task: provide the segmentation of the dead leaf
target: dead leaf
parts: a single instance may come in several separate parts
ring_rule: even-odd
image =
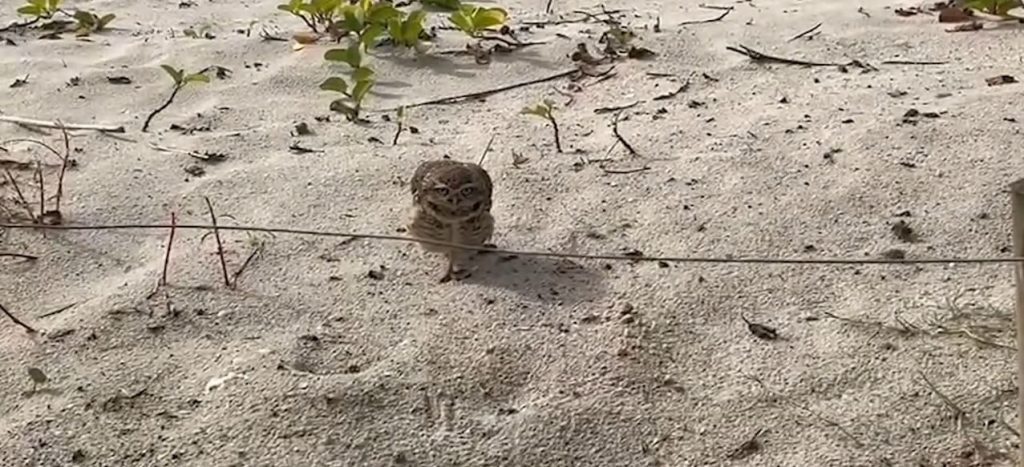
[[[972,16],[973,16],[971,10],[958,8],[949,7],[943,9],[939,12],[938,19],[940,23],[958,23],[971,20]]]
[[[633,46],[627,51],[627,56],[632,59],[638,59],[643,60],[652,58],[656,56],[656,53],[649,49],[643,47],[639,47]]]
[[[24,86],[29,83],[27,75],[23,78],[18,78],[8,87],[13,88],[18,88]]]
[[[976,21],[972,21],[972,22],[961,24],[951,29],[947,30],[947,32],[968,32],[975,31],[983,29],[983,23]]]
[[[1013,76],[1009,75],[1000,75],[988,78],[985,81],[988,86],[993,86],[1007,84],[1016,83],[1018,82]]]
[[[116,84],[123,85],[132,84],[132,80],[126,76],[111,76],[107,78],[108,83],[112,84]]]
[[[746,324],[751,334],[758,338],[765,340],[774,340],[778,338],[778,334],[776,329],[766,325],[749,321],[748,319],[741,315],[741,317]]]
[[[35,384],[43,384],[47,382],[48,378],[43,371],[37,368],[33,367],[28,367],[27,371],[30,377]]]

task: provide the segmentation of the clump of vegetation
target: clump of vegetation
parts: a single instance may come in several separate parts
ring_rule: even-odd
[[[63,0],[28,0],[27,4],[17,9],[17,14],[34,17],[38,20],[52,19],[58,13],[62,12],[60,6]]]
[[[970,9],[1002,17],[1009,17],[1008,12],[1013,9],[1022,6],[1021,0],[967,0],[964,5]]]
[[[463,5],[449,16],[449,21],[468,36],[472,38],[479,39],[483,37],[483,33],[495,27],[503,26],[507,19],[508,15],[506,10],[497,7],[487,8],[471,5]]]
[[[73,32],[79,37],[87,36],[93,33],[103,31],[117,16],[113,14],[102,15],[86,10],[77,10],[70,12],[61,8],[63,0],[28,0],[26,4],[17,9],[17,14],[31,17],[26,22],[12,24],[3,29],[31,26],[42,21],[48,21],[42,26],[54,30],[47,36],[58,36],[64,32]],[[74,21],[56,19],[58,14],[69,18]]]
[[[351,74],[349,78],[329,77],[319,85],[320,89],[344,95],[331,102],[331,109],[344,114],[349,121],[358,121],[363,102],[375,84],[375,72],[364,60],[370,49],[387,42],[397,47],[424,52],[425,24],[428,13],[423,8],[408,12],[398,9],[388,0],[291,0],[277,8],[300,18],[316,35],[308,42],[315,42],[323,32],[329,33],[338,42],[346,38],[352,38],[347,47],[328,50],[324,55],[325,60],[348,64]],[[507,11],[501,8],[487,8],[463,4],[458,0],[420,0],[422,6],[451,12],[447,19],[468,36],[479,41],[502,39],[484,33],[504,25],[508,17]],[[490,51],[484,51],[478,42],[467,47],[477,56],[477,63],[487,63]],[[516,42],[507,42],[514,46]]]
[[[521,112],[522,114],[533,115],[540,117],[550,122],[553,129],[555,143],[557,152],[562,153],[563,151],[560,140],[559,128],[556,120],[553,114],[554,102],[548,99],[544,99],[541,103],[531,107],[525,107]]]
[[[334,24],[337,13],[342,4],[342,0],[291,0],[286,4],[281,4],[277,6],[278,9],[289,13],[299,18],[315,33],[327,32]]]
[[[108,14],[101,16],[89,11],[79,10],[74,13],[74,17],[77,23],[76,36],[87,36],[93,33],[100,32],[106,29],[106,26],[116,18],[116,14]]]
[[[141,130],[143,132],[147,132],[150,124],[154,117],[172,104],[179,91],[191,83],[210,83],[210,78],[202,72],[188,74],[182,69],[178,69],[166,64],[160,67],[170,76],[174,83],[171,93],[168,98],[163,104],[148,115]]]

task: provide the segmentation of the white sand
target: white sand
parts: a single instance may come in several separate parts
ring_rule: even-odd
[[[167,294],[146,299],[160,277],[167,232],[36,232],[10,229],[0,236],[0,250],[40,255],[35,263],[0,258],[0,303],[44,333],[36,339],[0,320],[0,466],[101,465],[288,466],[313,465],[679,465],[1009,465],[1017,444],[1013,351],[979,344],[961,332],[1012,346],[1012,276],[1010,266],[779,266],[697,265],[489,258],[466,283],[437,284],[444,262],[410,244],[224,233],[231,270],[243,263],[254,239],[267,242],[232,292],[222,284],[214,240],[197,231],[178,231]],[[613,78],[589,86],[564,108],[566,79],[457,104],[413,109],[408,122],[421,130],[390,146],[394,126],[371,112],[372,124],[357,127],[330,113],[318,82],[345,69],[322,61],[325,43],[296,52],[285,42],[261,42],[258,30],[275,25],[286,36],[304,27],[269,1],[202,1],[180,10],[177,1],[73,1],[72,5],[119,15],[113,30],[86,42],[4,34],[19,45],[0,47],[0,110],[7,115],[128,126],[127,140],[78,131],[72,141],[79,166],[68,172],[62,211],[69,225],[148,222],[206,222],[205,195],[227,223],[394,234],[404,223],[410,199],[405,183],[418,163],[429,158],[477,159],[492,134],[497,138],[485,165],[496,182],[497,244],[508,248],[600,253],[640,250],[649,255],[812,257],[876,257],[887,248],[905,248],[909,257],[1006,256],[1011,240],[1006,185],[1022,174],[1020,84],[987,87],[985,77],[1019,73],[1024,44],[1014,29],[952,34],[932,16],[896,17],[889,1],[743,1],[721,22],[679,27],[678,22],[719,15],[689,2],[608,2],[637,9],[634,26],[653,25],[652,12],[661,12],[663,32],[642,31],[640,43],[660,53],[654,61],[621,61]],[[468,57],[396,58],[381,50],[372,59],[382,81],[366,105],[378,109],[527,80],[573,67],[567,56],[580,39],[594,45],[603,25],[591,23],[538,28],[524,38],[553,41],[479,66]],[[195,70],[214,64],[232,69],[231,78],[185,89],[144,135],[141,121],[171,90],[160,63]],[[866,60],[877,72],[756,64],[724,47],[740,44],[774,54],[824,61]],[[549,127],[517,112],[545,98],[555,99],[567,154],[554,153]],[[638,101],[619,128],[643,157],[633,158],[613,141],[610,116],[593,110]],[[897,326],[896,316],[926,331],[912,335],[830,319],[825,313]],[[546,0],[505,2],[515,20],[540,19]],[[3,138],[32,137],[60,146],[60,135],[0,123]],[[648,101],[679,86],[648,71],[694,76],[690,90],[669,100]],[[777,327],[784,340],[762,342],[748,332],[740,316]],[[614,159],[609,168],[651,167],[643,173],[605,174],[596,163],[574,170],[581,157]],[[150,146],[226,153],[228,160],[215,165]],[[889,230],[901,218],[922,235],[920,243],[902,244]],[[15,143],[3,157],[27,162],[46,155],[39,148]],[[31,397],[27,366],[42,368],[52,381]],[[760,450],[741,460],[728,456],[760,429]],[[959,431],[952,409],[922,381],[921,373],[965,412]],[[182,29],[210,24],[213,40],[184,38]],[[881,65],[891,59],[949,61],[941,66]],[[902,125],[909,108],[941,115]],[[821,33],[811,40],[786,41],[821,21]],[[460,48],[466,40],[451,32],[437,48]],[[25,190],[35,193],[30,171],[13,170]],[[297,122],[308,122],[315,136],[290,137]],[[555,1],[559,13],[592,5],[577,1]],[[167,129],[173,124],[210,129],[187,134]],[[0,18],[10,21],[17,2],[5,2]],[[511,164],[513,150],[531,160],[517,169]],[[183,171],[196,163],[206,169],[198,178]],[[128,76],[132,85],[108,84],[111,76]],[[291,154],[292,142],[319,152]],[[27,75],[28,85],[10,89],[5,85]],[[256,21],[252,38],[235,32]],[[956,316],[946,303],[962,294]],[[11,206],[11,186],[3,184],[4,203]]]

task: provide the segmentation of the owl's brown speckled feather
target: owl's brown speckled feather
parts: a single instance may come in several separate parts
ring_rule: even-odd
[[[422,162],[417,168],[410,182],[414,211],[408,230],[413,237],[475,246],[484,245],[494,233],[494,219],[490,213],[493,187],[491,178],[483,168],[476,164],[459,162],[445,159]],[[463,250],[421,243],[426,251],[445,253],[448,258],[448,269],[440,282],[446,282],[454,278],[457,271],[456,265],[467,251]]]

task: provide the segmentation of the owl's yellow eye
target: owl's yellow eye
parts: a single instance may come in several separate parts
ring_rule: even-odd
[[[450,192],[450,190],[446,187],[442,186],[434,187],[434,191],[437,195],[442,196],[448,196]]]
[[[476,189],[475,188],[470,186],[471,187],[465,187],[460,190],[460,194],[465,197],[467,197],[471,196],[475,193]]]

